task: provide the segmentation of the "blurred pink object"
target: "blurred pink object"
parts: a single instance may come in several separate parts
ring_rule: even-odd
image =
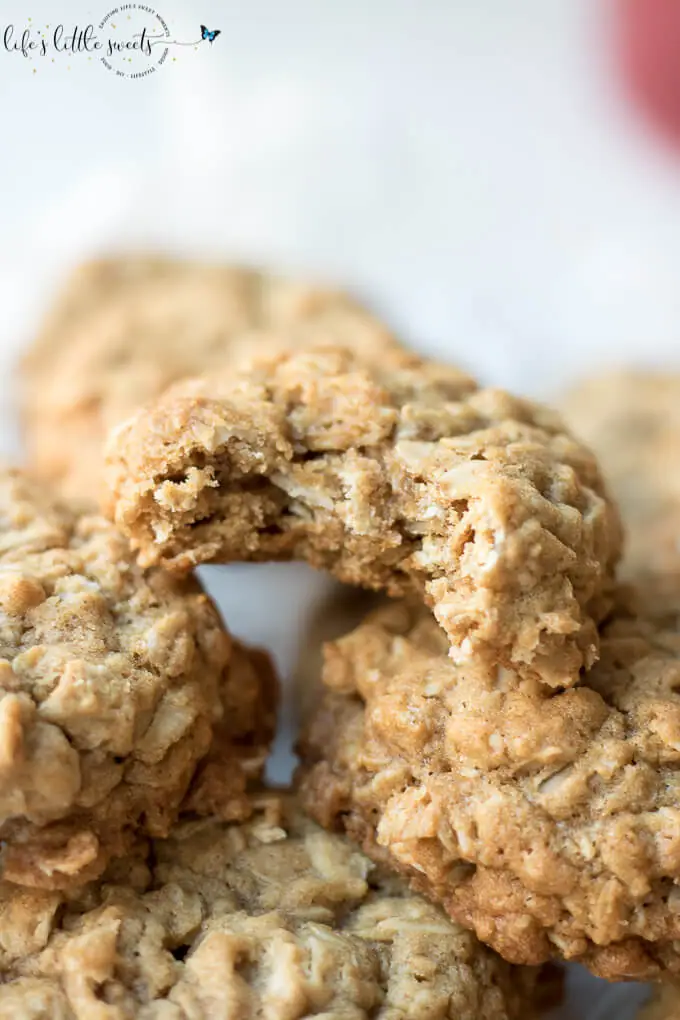
[[[636,104],[675,145],[680,145],[680,0],[616,0],[618,47],[628,88]]]

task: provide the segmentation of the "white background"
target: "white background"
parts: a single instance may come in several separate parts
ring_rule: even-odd
[[[489,381],[547,396],[596,364],[627,361],[680,362],[680,163],[631,112],[623,97],[613,50],[610,13],[602,0],[266,0],[188,3],[153,0],[178,39],[196,38],[199,21],[222,31],[213,47],[187,48],[147,80],[123,81],[82,56],[32,61],[0,50],[2,240],[0,244],[0,369],[4,381],[0,438],[5,450],[16,450],[9,369],[68,265],[111,246],[162,247],[184,253],[241,258],[329,277],[363,292],[416,347],[469,366]],[[324,583],[301,567],[207,572],[233,629],[272,646],[285,673],[290,673],[303,624]],[[80,24],[100,20],[114,0],[95,6],[73,0],[0,2],[1,23]],[[616,988],[604,1003],[595,985],[567,1014],[579,1018],[626,1017],[635,997],[629,988]]]

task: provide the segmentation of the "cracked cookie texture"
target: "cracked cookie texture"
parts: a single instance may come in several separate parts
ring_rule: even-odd
[[[116,429],[108,445],[109,511],[140,553],[140,561],[185,570],[205,561],[303,559],[346,582],[399,595],[415,591],[425,598],[450,639],[452,657],[499,663],[552,685],[569,685],[597,655],[597,622],[606,610],[620,540],[618,516],[605,495],[595,458],[566,432],[560,418],[550,410],[495,389],[481,389],[460,371],[396,351],[371,364],[343,349],[322,348],[256,359],[243,370],[184,383]]]
[[[620,607],[602,629],[601,658],[575,688],[552,691],[530,679],[520,684],[500,666],[492,670],[457,666],[448,658],[445,636],[424,607],[401,602],[377,611],[352,633],[325,647],[325,695],[301,742],[303,803],[324,826],[346,830],[368,853],[403,872],[412,883],[509,960],[531,964],[560,957],[581,962],[606,979],[649,978],[680,972],[680,910],[678,904],[680,851],[680,630],[666,620],[641,618]]]
[[[31,471],[58,485],[64,493],[95,504],[102,465],[101,446],[107,430],[178,379],[226,364],[261,346],[301,346],[313,339],[350,344],[369,354],[397,344],[392,334],[370,312],[343,292],[243,267],[204,264],[166,258],[128,255],[95,260],[80,267],[71,276],[22,364],[20,393],[25,442]]]
[[[575,433],[591,446],[600,460],[603,471],[620,508],[626,532],[626,553],[623,565],[625,572],[632,576],[649,571],[680,571],[680,476],[678,470],[680,459],[680,373],[637,371],[630,369],[597,376],[583,382],[563,398],[562,406],[565,416]]]
[[[527,1020],[533,1016],[542,986],[536,970],[510,966],[393,876],[381,875],[366,857],[340,837],[326,833],[301,815],[291,800],[281,807],[273,796],[263,795],[251,822],[237,825],[209,819],[180,821],[169,837],[112,866],[102,880],[68,896],[0,884],[0,1017],[15,1020],[89,1020],[95,1016],[112,1020],[251,1020],[295,1020],[315,1016],[365,1020]]]
[[[217,803],[226,817],[243,817],[248,810],[247,779],[259,775],[273,727],[274,681],[266,656],[234,645],[211,602],[192,579],[177,579],[158,569],[143,571],[135,563],[126,540],[103,518],[85,515],[52,500],[38,484],[9,467],[0,468],[0,868],[4,878],[30,886],[59,887],[77,884],[102,872],[110,856],[123,852],[138,830],[165,836],[186,796],[195,810],[214,811]]]

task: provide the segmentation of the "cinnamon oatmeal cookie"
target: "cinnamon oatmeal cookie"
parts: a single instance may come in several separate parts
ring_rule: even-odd
[[[627,534],[624,570],[634,577],[642,571],[680,570],[680,390],[680,374],[629,370],[611,373],[587,380],[568,394],[563,401],[564,413],[574,432],[590,444],[599,458],[613,495],[619,504]]]
[[[295,1020],[310,1017],[393,1020],[530,1020],[541,989],[535,969],[510,967],[442,913],[391,876],[380,875],[368,860],[342,838],[324,833],[288,803],[281,818],[273,801],[268,810],[258,812],[251,824],[231,825],[211,820],[180,822],[168,840],[155,841],[150,852],[116,865],[103,880],[70,897],[0,884],[0,1018],[15,1020],[89,1020],[95,1016],[113,1020],[256,1020]]]
[[[388,330],[361,305],[342,292],[241,267],[201,264],[159,257],[122,256],[89,262],[74,272],[23,363],[21,377],[21,401],[25,440],[31,469],[70,495],[96,504],[102,464],[101,445],[107,430],[176,380],[232,361],[261,345],[300,346],[314,339],[353,345],[365,352],[378,352],[397,343]]]
[[[446,637],[425,608],[401,602],[377,612],[352,633],[326,647],[324,681],[328,691],[302,741],[304,804],[324,826],[346,830],[368,853],[402,871],[417,888],[444,905],[449,913],[512,962],[537,963],[556,956],[578,961],[606,979],[649,978],[680,970],[680,628],[617,610],[602,632],[600,660],[574,689],[552,690],[529,679],[520,684],[502,667],[456,666],[447,655]]]
[[[209,599],[193,580],[178,580],[157,569],[142,571],[133,561],[127,541],[103,518],[83,515],[55,502],[35,483],[10,468],[0,469],[0,841],[0,869],[5,878],[27,885],[54,888],[75,884],[100,873],[111,855],[122,853],[138,829],[159,836],[167,833],[186,794],[193,809],[215,811],[218,804],[225,817],[243,817],[251,805],[245,791],[247,777],[259,775],[273,726],[274,681],[266,658],[233,645]]]
[[[303,559],[346,582],[399,595],[414,591],[425,597],[450,640],[452,654],[459,662],[478,658],[560,687],[575,682],[580,668],[593,662],[597,652],[596,622],[603,616],[619,547],[618,516],[605,495],[595,459],[566,432],[559,417],[549,410],[495,389],[481,389],[460,371],[401,353],[369,366],[347,350],[325,348],[263,357],[239,371],[182,384],[115,430],[109,445],[110,514],[140,552],[140,561],[185,570],[205,561]]]

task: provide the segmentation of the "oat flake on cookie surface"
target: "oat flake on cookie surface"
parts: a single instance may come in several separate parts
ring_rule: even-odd
[[[218,801],[226,817],[240,817],[249,810],[246,782],[260,772],[273,726],[274,681],[266,656],[236,645],[225,630],[212,603],[193,579],[177,579],[158,569],[142,570],[136,565],[126,540],[103,518],[82,513],[52,499],[43,487],[14,469],[0,468],[0,841],[0,868],[5,878],[28,885],[57,888],[76,884],[101,872],[110,856],[123,852],[139,829],[153,835],[166,834],[186,796],[196,810],[213,811]]]
[[[445,636],[424,607],[403,602],[377,611],[351,634],[326,646],[325,695],[301,743],[304,765],[303,802],[324,826],[346,830],[366,851],[396,868],[510,961],[536,963],[556,956],[578,961],[608,979],[643,979],[680,971],[680,915],[676,893],[680,868],[680,631],[669,615],[642,616],[627,592],[602,630],[600,660],[573,689],[553,690],[530,680],[519,684],[503,670],[456,666],[447,655]]]
[[[111,865],[103,879],[69,895],[20,889],[0,882],[0,1017],[10,1020],[90,1020],[93,1016],[108,1020],[299,1020],[309,1017],[388,1020],[530,1020],[543,990],[537,970],[510,966],[394,876],[382,874],[344,838],[327,833],[301,815],[293,800],[263,794],[249,823],[231,824],[211,819],[180,821],[170,835]]]
[[[597,655],[597,624],[607,610],[620,543],[619,519],[605,492],[595,458],[568,433],[559,416],[548,409],[496,389],[481,389],[463,372],[395,350],[371,364],[348,350],[325,348],[260,357],[244,368],[180,384],[113,431],[108,444],[108,511],[139,551],[142,563],[160,562],[180,571],[208,561],[303,559],[346,582],[399,595],[416,592],[426,600],[449,638],[453,657],[460,661],[482,660],[557,687],[572,684]]]

